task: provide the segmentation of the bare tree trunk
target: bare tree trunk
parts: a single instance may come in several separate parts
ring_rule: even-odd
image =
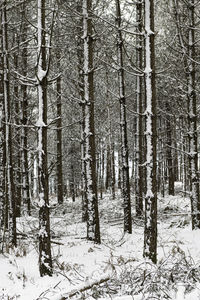
[[[144,256],[152,260],[153,264],[157,262],[157,189],[156,166],[156,141],[157,137],[156,126],[156,97],[155,74],[155,61],[154,38],[154,0],[145,0],[145,76],[146,98],[146,142],[147,152],[146,150],[147,190],[145,200],[145,218],[144,241]]]
[[[58,202],[59,204],[63,203],[63,174],[62,155],[62,106],[61,87],[61,76],[58,76],[57,81],[56,79],[57,95],[57,196]],[[60,60],[61,58],[60,51],[58,48],[57,55],[57,66],[59,73],[60,71]]]
[[[7,18],[6,9],[7,4],[6,0],[4,0],[1,6],[2,30],[3,53],[4,53],[3,57],[4,83],[4,99],[5,119],[6,151],[6,162],[7,182],[8,200],[10,207],[10,224],[11,242],[13,246],[17,246],[16,229],[16,204],[14,183],[13,172],[13,163],[12,152],[13,154],[12,139],[11,117],[10,110],[10,90],[9,73],[8,50],[7,24]]]
[[[93,48],[92,25],[92,17],[91,13],[92,7],[92,0],[83,0],[83,21],[84,53],[84,89],[85,111],[85,135],[86,143],[85,141],[86,167],[87,189],[88,212],[87,227],[87,239],[95,242],[100,243],[100,228],[99,224],[98,203],[97,194],[96,171],[95,137],[94,124],[94,97],[93,74]]]
[[[39,192],[39,263],[40,275],[43,276],[47,275],[52,276],[52,259],[51,255],[50,232],[49,205],[48,173],[47,156],[47,73],[48,67],[46,61],[46,38],[45,29],[45,0],[38,0],[38,52],[37,67],[38,89],[38,94],[39,108],[38,115],[39,115],[37,123],[38,131],[38,170]]]
[[[15,79],[14,84],[14,97],[15,117],[15,122],[17,126],[16,129],[14,145],[15,151],[15,172],[14,172],[16,191],[16,217],[20,217],[21,215],[21,143],[20,116],[20,109],[19,88],[19,84],[17,79]],[[16,70],[18,70],[18,64],[19,48],[14,54],[14,65]],[[19,45],[19,40],[16,34],[15,34],[13,39],[17,45],[18,43]]]
[[[85,158],[86,152],[86,146],[85,125],[85,112],[84,91],[84,75],[83,77],[84,69],[84,63],[83,42],[82,38],[83,33],[83,29],[82,25],[83,21],[83,18],[80,18],[80,22],[78,22],[77,31],[77,50],[78,64],[79,86],[79,96],[81,109],[82,113],[81,130],[81,166],[82,198],[82,222],[86,222],[88,217],[87,214],[87,187],[86,168],[86,162]],[[82,7],[83,5],[82,0],[79,0],[77,6],[77,10],[81,15]]]
[[[114,147],[113,134],[112,125],[110,101],[108,89],[109,87],[108,73],[106,70],[106,83],[107,89],[106,93],[107,107],[107,111],[108,129],[108,141],[107,150],[108,148],[107,155],[107,185],[106,183],[107,188],[110,187],[111,187],[112,194],[112,198],[115,199],[115,175],[114,156]]]
[[[143,109],[142,84],[143,78],[140,73],[137,77],[137,110],[138,114],[137,119],[137,135],[136,142],[137,170],[137,174],[138,178],[136,178],[136,215],[138,216],[142,216],[143,212],[143,191],[144,187],[143,174],[143,165],[142,167],[143,159],[143,150],[142,152],[143,144],[143,115],[142,117]],[[137,37],[136,54],[136,63],[140,72],[142,71],[143,63],[143,38],[140,36]],[[142,22],[143,0],[139,0],[136,4],[136,21],[138,25],[138,33],[140,33],[141,35],[143,25]]]
[[[121,29],[121,18],[120,1],[116,0],[116,20],[118,33],[117,36],[117,41],[118,63],[119,92],[120,110],[120,120],[121,142],[122,168],[122,195],[124,203],[124,232],[132,233],[132,228],[131,207],[130,192],[129,173],[128,150],[127,132],[126,111],[125,87],[124,80],[123,56],[123,41]]]
[[[22,196],[24,204],[26,205],[28,214],[31,215],[31,203],[30,199],[29,182],[29,177],[28,156],[28,103],[27,85],[22,85],[22,137]],[[28,67],[27,62],[28,53],[27,51],[27,47],[26,43],[23,47],[22,54],[21,52],[22,58],[22,74],[25,78],[27,75],[27,71]],[[22,18],[23,16],[22,25],[22,41],[24,44],[27,38],[27,32],[26,15],[26,11],[25,13],[26,5],[24,1],[23,6],[23,13]]]
[[[168,194],[170,195],[174,195],[174,167],[173,163],[172,144],[172,128],[171,121],[172,121],[170,116],[167,116],[166,123],[166,143],[167,147],[166,152],[167,165],[168,171]],[[166,99],[166,105],[165,105],[167,113],[168,112],[170,112],[170,107],[168,101],[168,99]]]
[[[1,212],[0,219],[0,226],[5,226],[6,229],[7,225],[5,221],[6,213],[5,206],[6,208],[5,189],[5,129],[4,108],[4,78],[3,71],[4,67],[3,56],[3,51],[2,32],[2,28],[0,25],[0,208]]]
[[[190,194],[192,218],[192,229],[200,228],[200,205],[199,184],[198,161],[198,144],[197,121],[197,114],[196,91],[196,85],[195,54],[195,0],[189,0],[188,3],[189,35],[188,40],[188,96],[189,110],[188,114],[189,128],[189,134],[188,132],[189,140],[189,159],[190,185]]]

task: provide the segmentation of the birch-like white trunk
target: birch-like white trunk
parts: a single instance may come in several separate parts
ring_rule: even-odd
[[[146,99],[146,110],[145,114],[146,120],[146,174],[147,190],[145,200],[145,218],[144,241],[144,256],[156,263],[157,259],[157,193],[156,170],[156,107],[155,74],[155,64],[154,41],[154,0],[145,0],[145,77]]]

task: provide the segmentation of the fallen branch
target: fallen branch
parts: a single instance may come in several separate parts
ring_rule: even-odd
[[[110,277],[107,277],[103,278],[97,281],[92,282],[87,285],[84,286],[71,291],[71,292],[64,294],[60,300],[66,300],[70,298],[71,298],[77,294],[85,292],[85,291],[90,289],[94,287],[95,285],[99,285],[110,280]]]

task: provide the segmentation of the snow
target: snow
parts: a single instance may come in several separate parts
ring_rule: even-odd
[[[117,192],[117,199],[113,200],[111,194],[104,194],[104,198],[100,202],[101,238],[102,244],[98,245],[86,240],[86,224],[81,222],[81,198],[74,203],[66,199],[64,204],[57,207],[52,211],[51,222],[52,238],[52,254],[54,265],[54,275],[50,277],[46,276],[42,278],[39,275],[38,261],[37,236],[39,231],[37,216],[24,216],[18,219],[17,224],[18,232],[25,234],[27,238],[19,237],[18,248],[0,256],[1,271],[0,276],[0,299],[4,300],[10,298],[22,300],[32,300],[41,299],[60,300],[62,295],[66,295],[74,290],[78,290],[107,277],[120,281],[122,285],[116,284],[117,293],[111,296],[113,300],[141,300],[150,299],[147,282],[144,288],[144,294],[137,289],[138,274],[143,274],[144,270],[151,275],[157,272],[166,262],[166,272],[173,269],[175,277],[177,265],[191,258],[194,268],[200,267],[200,249],[199,245],[200,237],[200,230],[191,231],[190,216],[190,200],[178,194],[174,196],[159,197],[158,206],[158,267],[154,266],[143,259],[143,225],[134,218],[132,235],[123,233],[123,208],[121,196]],[[188,278],[190,268],[188,264],[187,274],[182,276],[180,281],[174,283],[168,291],[172,300],[197,300],[200,296],[200,283],[191,283],[192,289],[187,290]],[[106,300],[111,299],[109,295],[105,293],[100,295],[97,299]],[[137,276],[132,280],[136,286],[134,291],[134,284],[126,280],[126,276],[133,276]],[[91,293],[88,289],[86,299],[95,300]],[[158,275],[162,283],[164,278]],[[178,182],[176,188],[182,186]],[[52,198],[52,204],[56,200]]]

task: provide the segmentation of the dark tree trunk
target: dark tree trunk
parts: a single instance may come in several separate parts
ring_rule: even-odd
[[[121,18],[120,1],[116,0],[116,22],[118,31],[117,36],[117,43],[118,65],[118,69],[119,91],[120,113],[120,123],[121,141],[122,171],[122,195],[124,203],[124,232],[132,233],[132,229],[131,206],[130,193],[129,172],[128,149],[127,131],[126,110],[125,87],[124,77],[123,58],[123,41],[121,29]]]
[[[38,171],[39,193],[39,265],[40,275],[43,276],[47,275],[52,276],[52,259],[51,255],[50,232],[49,203],[48,173],[47,154],[47,73],[46,54],[45,13],[45,0],[38,0],[38,59],[37,61],[38,71],[37,75],[38,79],[38,90],[39,112],[38,110],[39,117],[37,122],[38,132]]]
[[[4,226],[4,228],[8,228],[8,220],[7,216],[8,216],[7,212],[6,207],[5,187],[5,135],[5,126],[4,105],[4,78],[3,71],[4,67],[3,56],[3,52],[2,27],[0,27],[0,208],[1,212],[0,219],[0,226]]]
[[[196,15],[195,6],[195,0],[188,0],[188,12],[189,26],[188,31],[189,29],[188,36],[188,62],[187,60],[188,66],[188,105],[189,109],[188,113],[189,133],[188,132],[189,142],[189,161],[190,183],[190,198],[191,202],[192,222],[192,229],[200,228],[200,206],[199,183],[198,158],[198,143],[197,120],[197,111],[196,88],[196,73],[195,62],[196,58],[195,51],[195,42],[196,44],[195,35],[195,13]]]
[[[31,215],[31,203],[30,199],[29,180],[29,176],[28,155],[28,98],[27,87],[26,85],[22,85],[21,90],[22,88],[22,171],[23,169],[22,176],[22,193],[23,201],[27,208],[28,214]],[[28,53],[27,51],[27,47],[26,43],[23,47],[22,54],[21,52],[22,58],[22,74],[25,78],[27,75],[27,71],[28,67],[27,62]],[[26,5],[24,1],[23,6],[23,12],[22,19],[23,17],[22,30],[23,34],[22,35],[22,42],[25,43],[27,36],[26,11],[25,13]]]
[[[20,124],[20,105],[18,81],[19,80],[15,79],[14,84],[14,97],[15,117],[15,122],[17,126],[16,128],[15,141],[15,145],[14,143],[15,149],[15,157],[16,155],[15,164],[15,176],[16,196],[16,216],[19,217],[21,216],[21,183],[22,185],[21,178],[21,131],[19,126]],[[18,55],[19,55],[18,51],[14,53],[14,65],[16,70],[18,70]],[[15,35],[14,39],[16,44],[20,43],[19,42],[18,39]]]
[[[143,212],[143,192],[144,186],[143,173],[143,169],[142,165],[143,161],[143,150],[142,152],[143,144],[143,135],[144,137],[143,128],[144,128],[143,123],[143,115],[142,117],[143,109],[142,84],[143,78],[140,73],[137,77],[137,110],[138,114],[137,119],[137,136],[136,141],[137,169],[137,174],[138,178],[136,178],[136,215],[138,216],[142,216]],[[138,67],[139,70],[142,70],[143,64],[143,38],[140,36],[137,37],[136,54],[136,63]],[[138,25],[137,30],[138,28],[138,33],[142,34],[143,25],[142,18],[143,4],[143,0],[141,0],[136,3],[136,21]]]
[[[56,81],[57,93],[57,196],[58,202],[59,204],[63,203],[63,174],[62,155],[62,106],[61,87],[61,76],[59,76]],[[58,48],[57,55],[57,66],[59,73],[61,68],[60,65],[60,61],[61,57],[59,50],[60,51]]]
[[[170,195],[174,195],[174,167],[173,163],[172,146],[172,136],[171,119],[169,115],[166,120],[166,135],[167,153],[167,158],[168,176],[168,194]],[[166,102],[166,111],[169,112],[170,110],[169,104],[170,103]]]
[[[157,141],[156,122],[156,96],[155,73],[155,61],[154,38],[154,0],[145,0],[145,77],[146,99],[146,150],[146,167],[147,189],[145,200],[145,218],[144,241],[144,256],[150,259],[153,263],[157,263],[157,187],[156,164],[156,145]]]
[[[86,222],[88,217],[87,212],[87,188],[86,167],[86,162],[85,158],[86,152],[86,146],[85,125],[85,112],[84,91],[84,66],[83,39],[81,38],[83,34],[83,28],[82,24],[83,22],[83,18],[80,18],[80,21],[78,22],[77,31],[77,56],[78,60],[79,92],[79,96],[82,115],[81,128],[81,186],[82,192],[81,190],[82,196],[82,222]],[[77,6],[77,10],[80,14],[81,16],[82,8],[82,4],[83,6],[82,0],[79,0]]]
[[[5,122],[5,134],[6,142],[5,140],[6,148],[6,176],[7,182],[5,182],[8,200],[10,208],[10,225],[11,243],[13,246],[17,246],[16,227],[16,205],[14,181],[13,172],[13,160],[12,153],[13,155],[12,136],[11,120],[10,107],[10,82],[9,75],[8,48],[7,25],[7,11],[6,13],[7,6],[7,2],[3,1],[1,8],[2,39],[3,49],[3,65],[4,98]]]
[[[86,167],[87,189],[88,212],[87,227],[87,239],[95,242],[100,243],[100,228],[99,224],[98,203],[97,194],[96,171],[95,137],[94,122],[94,98],[93,69],[93,48],[92,25],[92,18],[91,14],[92,8],[92,0],[83,0],[83,11],[84,51],[84,91],[85,113],[85,129]]]

